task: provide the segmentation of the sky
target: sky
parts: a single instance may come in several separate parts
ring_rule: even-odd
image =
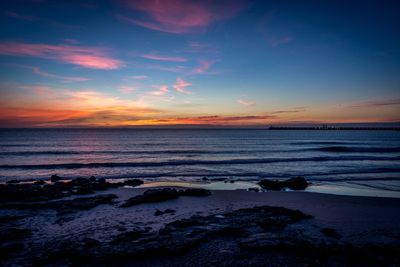
[[[0,127],[90,127],[168,125],[213,125],[254,126],[341,123],[387,123],[400,122],[400,1],[325,1],[213,0],[108,0],[100,1],[2,0],[0,6]]]

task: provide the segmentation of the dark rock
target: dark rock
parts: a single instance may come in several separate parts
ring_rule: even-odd
[[[50,179],[52,183],[53,182],[56,182],[61,180],[61,176],[60,178],[59,176],[55,174],[53,175],[52,175]]]
[[[10,255],[23,249],[24,248],[24,244],[21,242],[7,242],[9,243],[4,243],[0,244],[0,260],[4,260],[9,258],[13,255]]]
[[[154,216],[162,216],[160,215],[175,213],[176,211],[172,209],[167,209],[163,211],[162,211],[158,209],[157,208],[154,214]]]
[[[21,182],[18,180],[10,180],[5,183],[9,184],[18,184]]]
[[[149,236],[150,232],[150,229],[146,228],[136,228],[127,232],[117,235],[111,242],[111,244],[114,244],[124,242],[129,242],[134,241],[141,238]]]
[[[89,187],[79,187],[76,192],[76,194],[82,195],[85,194],[92,194],[95,192]]]
[[[128,179],[130,180],[126,180],[124,183],[124,185],[126,185],[135,187],[143,184],[144,182],[142,180],[136,179]]]
[[[105,194],[103,195],[98,195],[91,197],[83,197],[67,200],[60,200],[47,202],[33,203],[17,202],[19,203],[7,203],[0,206],[4,208],[25,209],[32,209],[30,210],[39,209],[52,209],[57,211],[61,214],[68,213],[78,210],[84,210],[93,208],[101,204],[111,204],[117,196],[113,194]]]
[[[169,213],[173,213],[177,212],[173,209],[168,209],[164,210],[164,213],[169,214]]]
[[[80,177],[81,178],[76,178],[71,181],[74,186],[87,186],[91,183],[89,179]]]
[[[97,181],[95,180],[97,180],[95,176],[91,176],[89,179],[90,182],[93,183]]]
[[[160,216],[164,214],[165,213],[160,210],[158,209],[157,208],[154,214],[154,216]]]
[[[331,238],[340,239],[341,237],[341,236],[335,229],[331,228],[322,228],[321,231],[324,235]]]
[[[100,178],[96,181],[100,184],[105,184],[106,183],[106,179],[104,178]]]
[[[34,185],[44,185],[47,183],[43,180],[38,180],[34,182]]]
[[[28,237],[32,235],[31,230],[27,229],[23,229],[15,227],[7,227],[2,229],[1,228],[0,237],[0,243],[4,243],[6,242],[20,240]]]
[[[14,223],[19,220],[25,218],[24,216],[20,216],[13,215],[9,216],[0,216],[0,225]]]
[[[136,196],[129,199],[123,204],[122,203],[121,207],[128,207],[139,204],[146,203],[160,202],[178,198],[179,197],[179,193],[177,190],[169,188],[163,188],[159,189],[150,189],[146,191],[141,195]]]
[[[211,195],[211,191],[206,189],[198,188],[187,188],[189,189],[179,191],[179,194],[182,196],[207,196]]]
[[[284,181],[272,180],[265,179],[261,180],[258,184],[264,189],[271,190],[281,190],[285,188],[288,188],[294,190],[303,190],[308,187],[308,182],[306,181],[304,177],[294,177]]]
[[[258,192],[261,190],[257,187],[252,187],[247,189],[249,190],[247,191]]]

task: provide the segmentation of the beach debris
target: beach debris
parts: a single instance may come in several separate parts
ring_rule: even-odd
[[[258,184],[264,189],[271,190],[278,190],[276,191],[283,190],[284,188],[288,188],[292,190],[303,190],[307,188],[309,184],[304,177],[298,176],[299,177],[295,177],[282,181],[277,180],[265,179],[261,180]]]

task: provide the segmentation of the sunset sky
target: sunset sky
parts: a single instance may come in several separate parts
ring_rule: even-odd
[[[195,124],[200,125],[256,125],[318,123],[400,122],[400,1],[264,1],[119,0],[93,1],[5,0],[1,3],[0,26],[0,127],[118,126]]]

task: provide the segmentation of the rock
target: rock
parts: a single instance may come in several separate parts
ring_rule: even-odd
[[[43,180],[38,180],[34,182],[34,185],[44,185],[47,183]]]
[[[52,183],[53,182],[56,182],[61,180],[61,176],[60,178],[59,176],[55,174],[53,175],[52,175],[50,179]]]
[[[261,180],[258,184],[264,189],[271,190],[281,190],[285,188],[288,188],[294,190],[303,190],[308,187],[308,182],[306,181],[304,177],[294,177],[284,181],[272,180],[265,179]]]
[[[206,189],[198,188],[189,188],[185,190],[180,190],[179,193],[182,196],[207,196],[211,195],[211,191]]]
[[[81,187],[77,189],[76,194],[82,195],[85,194],[93,194],[94,192],[91,188],[87,187]]]
[[[261,190],[257,187],[252,187],[247,189],[249,190],[247,191],[258,192]]]
[[[127,200],[124,204],[121,205],[121,207],[128,207],[139,204],[146,203],[160,202],[168,200],[175,199],[179,197],[179,193],[176,189],[166,188],[163,188],[159,189],[150,189],[144,192],[143,195],[139,195],[131,198]]]
[[[177,212],[173,209],[167,209],[163,212],[167,214],[173,213]]]
[[[210,180],[206,177],[203,177],[202,179],[203,181],[207,181]]]
[[[128,179],[130,180],[125,180],[124,185],[132,186],[135,187],[143,184],[144,182],[142,180],[136,179]]]
[[[162,211],[158,209],[157,208],[154,214],[154,216],[162,216],[160,215],[175,213],[175,210],[171,209],[167,209],[163,211]]]
[[[25,209],[31,210],[40,209],[50,209],[58,211],[60,213],[69,213],[78,210],[84,210],[93,208],[101,204],[111,204],[117,196],[113,194],[106,194],[102,195],[98,195],[91,197],[83,197],[65,200],[59,200],[46,202],[32,203],[21,202],[13,203],[5,203],[0,206],[4,208]]]
[[[6,242],[20,240],[28,237],[32,235],[31,230],[14,227],[5,227],[7,228],[2,228],[0,234],[0,243],[4,243]]]
[[[93,183],[97,181],[96,177],[95,176],[91,176],[89,179],[89,181]]]
[[[154,214],[154,216],[160,216],[164,214],[165,213],[160,210],[158,209],[157,208]]]
[[[10,180],[5,183],[9,184],[18,184],[21,182],[18,180]]]
[[[331,238],[340,239],[341,237],[341,236],[335,229],[331,228],[322,228],[321,231],[324,235]]]
[[[80,178],[76,178],[71,181],[74,186],[86,186],[90,184],[91,183],[89,179],[81,177]]]

